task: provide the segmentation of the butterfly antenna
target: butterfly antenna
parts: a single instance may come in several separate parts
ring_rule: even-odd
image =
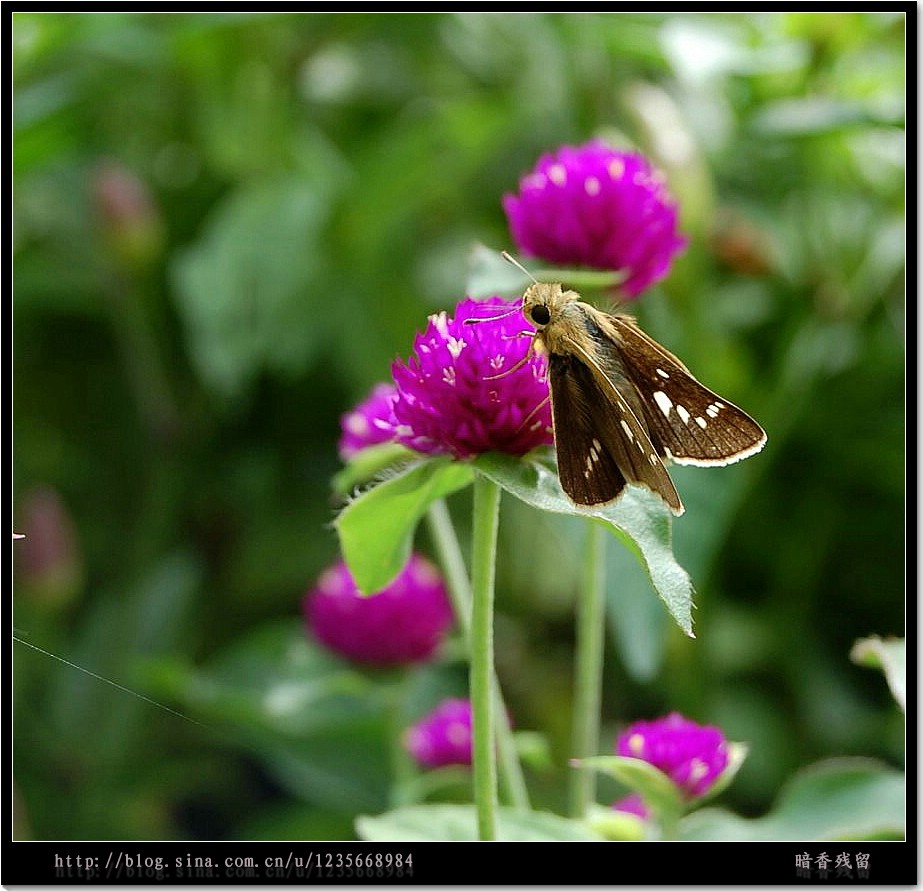
[[[508,317],[519,312],[521,307],[517,304],[510,309],[503,312],[497,315],[491,316],[476,317],[465,319],[463,324],[475,324],[490,321],[494,321]]]
[[[516,267],[531,279],[534,283],[538,284],[538,280],[518,261],[510,254],[506,251],[501,251],[501,257]]]
[[[520,311],[521,306],[517,305],[508,311],[496,316],[480,318],[470,318],[465,320],[465,324],[474,324],[484,321],[492,321],[506,317]],[[516,267],[531,279],[534,283],[538,284],[538,280],[510,254],[505,250],[500,253],[505,260]]]

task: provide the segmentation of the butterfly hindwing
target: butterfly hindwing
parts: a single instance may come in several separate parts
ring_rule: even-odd
[[[646,422],[654,440],[660,444],[670,458],[678,463],[717,465],[732,463],[760,450],[766,440],[765,431],[743,411],[699,383],[680,360],[643,332],[630,317],[604,315],[603,329],[615,338],[625,371],[639,394]]]
[[[623,389],[632,386],[612,369],[607,372],[585,360],[577,353],[552,353],[549,357],[549,375],[556,440],[559,479],[564,490],[575,503],[590,505],[610,502],[621,494],[627,481],[645,486],[660,495],[677,515],[682,512],[682,505],[674,486],[647,433],[632,407],[633,395]]]

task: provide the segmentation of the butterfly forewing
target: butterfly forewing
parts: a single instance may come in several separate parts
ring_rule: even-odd
[[[555,431],[559,479],[566,494],[578,504],[593,505],[612,501],[621,494],[627,481],[643,485],[660,495],[677,515],[682,513],[682,505],[671,479],[631,405],[632,395],[623,389],[630,384],[610,368],[609,374],[575,353],[550,353],[549,358],[549,375]]]
[[[743,411],[699,383],[679,360],[642,331],[629,316],[606,316],[603,329],[611,327],[625,371],[638,392],[651,438],[667,456],[679,463],[710,465],[728,464],[742,459],[760,450],[766,440],[766,434],[758,424]]]

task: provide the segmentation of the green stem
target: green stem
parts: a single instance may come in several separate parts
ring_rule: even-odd
[[[127,379],[131,386],[145,432],[156,443],[172,442],[179,432],[180,414],[172,393],[168,372],[153,321],[144,304],[154,302],[150,298],[146,301],[142,287],[134,282],[117,279],[110,290],[109,303],[115,337],[121,352]]]
[[[387,717],[388,721],[391,769],[393,781],[391,785],[391,807],[399,807],[410,802],[407,794],[414,779],[415,774],[411,760],[403,744],[402,734],[406,725],[406,708],[409,686],[409,679],[406,673],[399,670],[395,677],[385,687]]]
[[[583,576],[577,606],[576,649],[576,671],[572,736],[572,755],[578,759],[596,754],[599,735],[605,630],[604,615],[605,577],[604,566],[606,531],[599,523],[592,522],[588,524]],[[590,803],[595,800],[596,786],[595,772],[589,768],[579,767],[572,772],[570,791],[570,815],[578,819],[583,818]]]
[[[493,621],[494,583],[500,492],[497,485],[479,473],[475,478],[473,489],[472,559],[472,589],[470,689],[472,712],[474,797],[477,814],[479,840],[494,840],[496,836],[497,776],[494,726],[491,696],[491,680],[493,673]]]
[[[446,579],[454,611],[458,619],[466,646],[469,642],[470,634],[472,593],[462,553],[447,506],[444,499],[438,499],[430,505],[426,516],[428,527]]]
[[[470,634],[472,594],[463,556],[447,506],[442,498],[430,505],[427,515],[428,527],[446,578],[455,613],[458,617],[466,647],[470,653]],[[503,785],[504,800],[518,810],[530,810],[528,790],[516,751],[508,714],[495,670],[491,670],[491,684],[501,781]]]

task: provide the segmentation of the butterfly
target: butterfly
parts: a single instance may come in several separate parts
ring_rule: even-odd
[[[631,316],[605,313],[582,301],[578,293],[559,284],[534,280],[522,296],[521,312],[535,328],[529,353],[546,354],[559,479],[564,492],[575,504],[589,506],[612,502],[624,493],[627,483],[642,485],[658,495],[677,517],[683,513],[683,505],[664,461],[702,466],[727,465],[760,452],[768,437],[762,427],[741,409],[699,383],[680,360],[643,331]],[[503,256],[519,266],[509,254]]]

